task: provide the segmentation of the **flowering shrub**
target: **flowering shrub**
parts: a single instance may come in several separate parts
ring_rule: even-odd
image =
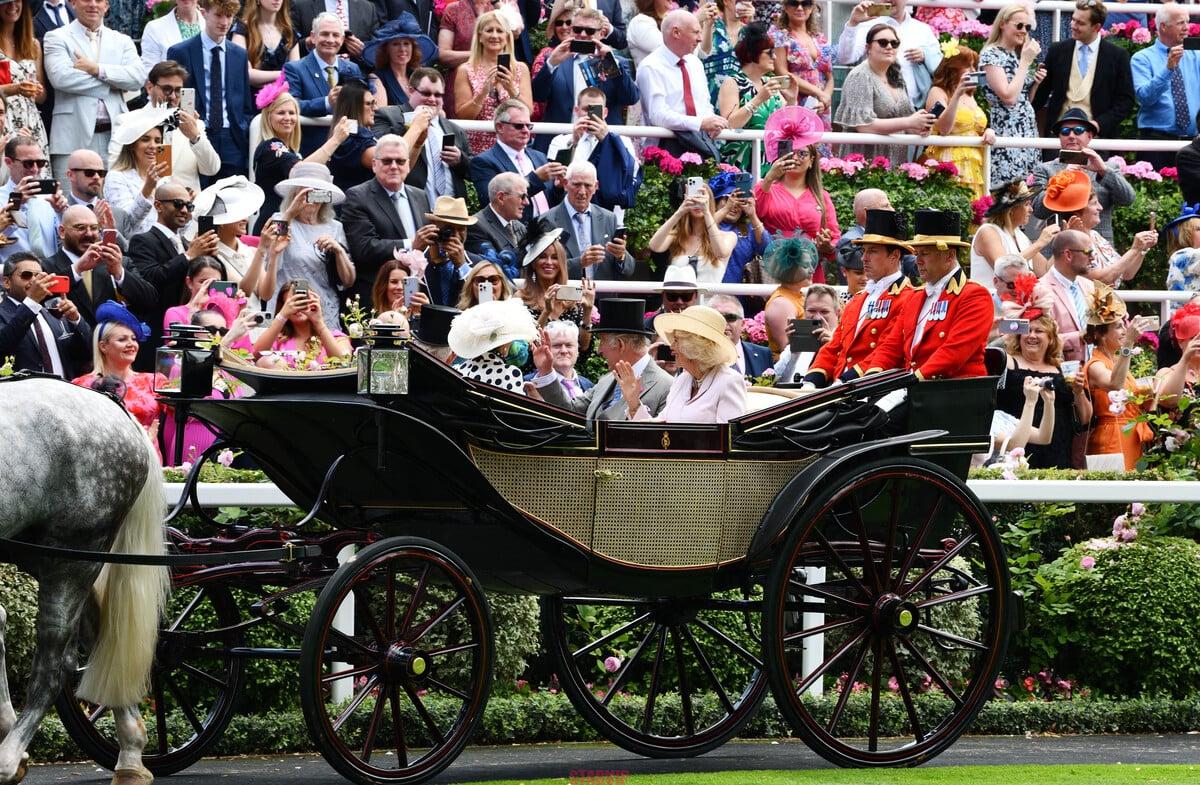
[[[1113,24],[1101,31],[1101,35],[1110,42],[1126,50],[1131,54],[1145,48],[1153,43],[1153,35],[1150,29],[1141,24],[1136,20],[1132,19],[1125,22]]]
[[[950,56],[947,51],[953,52],[954,47],[965,46],[978,52],[983,48],[990,33],[991,26],[972,19],[967,19],[955,22],[945,19],[933,19],[929,24],[939,36],[939,41],[942,45],[944,56]]]
[[[753,317],[743,320],[743,339],[753,343],[765,346],[768,345],[768,336],[765,321],[765,311],[761,311]]]
[[[1156,215],[1159,229],[1170,219],[1179,215],[1182,200],[1177,179],[1179,174],[1172,166],[1156,172],[1145,162],[1129,164],[1119,158],[1109,158],[1112,162],[1120,161],[1121,171],[1135,192],[1135,199],[1131,205],[1113,208],[1112,217],[1114,246],[1122,253],[1132,245],[1134,234],[1149,228],[1151,212]],[[1156,290],[1165,288],[1167,260],[1164,243],[1160,243],[1149,250],[1136,277],[1123,288]],[[1135,138],[1131,131],[1125,138]]]
[[[648,244],[651,237],[674,211],[679,203],[672,201],[671,186],[680,178],[699,176],[708,180],[719,171],[716,163],[703,161],[698,154],[687,152],[677,158],[662,148],[650,145],[643,150],[643,182],[637,196],[636,205],[625,212],[624,219],[627,232],[628,249],[634,257],[649,260]]]

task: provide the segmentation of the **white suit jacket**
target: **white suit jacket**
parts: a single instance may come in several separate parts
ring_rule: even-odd
[[[166,142],[172,144],[172,174],[167,180],[191,188],[198,193],[201,189],[199,175],[213,176],[220,170],[221,161],[210,140],[207,139],[204,123],[201,119],[198,123],[200,131],[200,138],[195,145],[191,144],[184,133],[178,129],[169,132]],[[109,143],[106,159],[111,165],[121,153],[121,147],[114,134]],[[118,120],[114,127],[122,121]]]
[[[101,28],[99,63],[103,80],[73,67],[76,55],[81,54],[89,59],[95,59],[92,46],[82,25],[77,20],[46,34],[43,45],[45,70],[56,94],[50,140],[50,152],[55,155],[67,155],[79,148],[89,147],[95,131],[98,100],[103,100],[114,123],[127,109],[121,92],[141,90],[146,79],[146,71],[131,38],[106,26]]]
[[[168,14],[147,23],[141,37],[142,63],[147,73],[158,63],[167,59],[167,50],[175,44],[180,43],[182,39],[175,11],[171,10]],[[199,20],[203,26],[203,17]]]

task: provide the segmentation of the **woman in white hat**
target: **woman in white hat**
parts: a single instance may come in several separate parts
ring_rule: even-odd
[[[640,405],[641,382],[627,362],[619,361],[613,369],[632,420],[654,420],[667,422],[722,423],[745,414],[747,405],[744,378],[730,365],[736,360],[736,352],[725,332],[725,320],[721,313],[710,307],[697,305],[688,308],[679,313],[663,313],[654,318],[654,327],[660,339],[671,346],[681,371],[672,384],[665,404],[657,418],[652,418],[646,408]]]
[[[505,361],[512,343],[519,340],[534,341],[539,335],[537,325],[532,316],[518,298],[480,303],[460,313],[451,323],[448,339],[449,346],[456,356],[466,361],[454,366],[464,376],[514,392],[524,392],[524,382],[520,368]]]
[[[282,219],[288,226],[288,232],[275,237],[268,248],[265,266],[256,293],[264,300],[278,299],[281,289],[280,282],[299,279],[311,281],[313,296],[320,298],[322,319],[331,330],[338,330],[339,292],[353,285],[356,277],[355,267],[349,256],[346,237],[342,225],[335,217],[333,206],[344,201],[344,193],[334,185],[329,169],[321,164],[302,162],[293,166],[290,177],[277,185],[275,190],[282,198]]]
[[[104,199],[113,207],[126,213],[133,225],[129,236],[148,231],[158,219],[153,204],[154,193],[161,179],[167,176],[169,163],[157,163],[158,152],[163,140],[161,126],[174,112],[173,107],[147,107],[121,115],[113,129],[113,139],[120,147],[120,151],[110,163],[110,168],[104,184]]]
[[[194,214],[196,218],[212,218],[219,242],[215,256],[224,265],[228,280],[235,281],[243,292],[253,292],[262,269],[262,259],[265,252],[264,243],[253,249],[239,239],[248,232],[248,218],[261,208],[265,200],[265,192],[240,174],[219,180],[201,192],[196,198]]]
[[[591,320],[595,299],[595,282],[588,279],[582,280],[582,286],[568,290],[567,252],[559,239],[563,231],[560,227],[537,233],[543,226],[541,222],[536,222],[525,239],[526,246],[522,264],[524,284],[519,293],[520,298],[541,327],[557,319],[578,325],[580,345],[589,346],[591,337]],[[569,296],[560,297],[560,293]]]

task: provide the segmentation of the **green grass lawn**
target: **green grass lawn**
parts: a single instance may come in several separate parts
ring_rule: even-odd
[[[485,785],[595,785],[756,785],[961,785],[1027,785],[1128,785],[1140,783],[1159,785],[1192,784],[1200,782],[1200,765],[1118,765],[1077,765],[1043,766],[1036,765],[980,766],[874,770],[747,771],[658,775],[605,776],[609,771],[581,772],[575,779],[560,778],[550,779],[491,781]]]

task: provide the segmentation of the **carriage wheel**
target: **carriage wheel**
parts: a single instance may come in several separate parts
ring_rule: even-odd
[[[142,763],[156,776],[166,776],[184,770],[199,760],[218,741],[232,718],[242,679],[244,661],[229,654],[231,648],[243,645],[241,631],[209,632],[238,624],[240,616],[229,589],[208,585],[174,588],[164,618],[168,621],[160,631],[151,680],[151,693],[140,707],[148,738]],[[73,695],[82,667],[57,700],[56,707],[67,733],[81,750],[102,766],[111,769],[117,764],[118,744],[109,709],[83,701]]]
[[[455,760],[481,718],[490,688],[492,665],[491,618],[481,585],[463,561],[432,541],[399,536],[368,546],[335,573],[321,594],[304,634],[301,664],[301,700],[310,734],[328,762],[344,777],[358,783],[415,783],[432,777]],[[452,711],[431,712],[425,699],[428,694],[453,699]],[[339,632],[334,623],[340,608],[354,632]]]
[[[725,595],[684,599],[637,599],[553,596],[542,599],[543,640],[554,662],[561,687],[584,718],[607,740],[635,754],[658,758],[690,757],[710,751],[734,736],[753,715],[766,691],[766,679],[759,653],[758,633],[762,599],[731,591]],[[625,691],[643,697],[644,703],[629,709],[614,699]]]
[[[1009,581],[1004,552],[985,507],[952,474],[925,461],[905,458],[879,461],[850,471],[837,487],[821,493],[794,523],[773,565],[767,591],[763,634],[765,657],[775,701],[797,734],[826,759],[841,766],[902,766],[919,764],[944,750],[964,733],[989,697],[1006,648]],[[807,664],[800,653],[806,639],[824,646],[813,646]],[[825,699],[815,700],[804,693],[819,685]]]

